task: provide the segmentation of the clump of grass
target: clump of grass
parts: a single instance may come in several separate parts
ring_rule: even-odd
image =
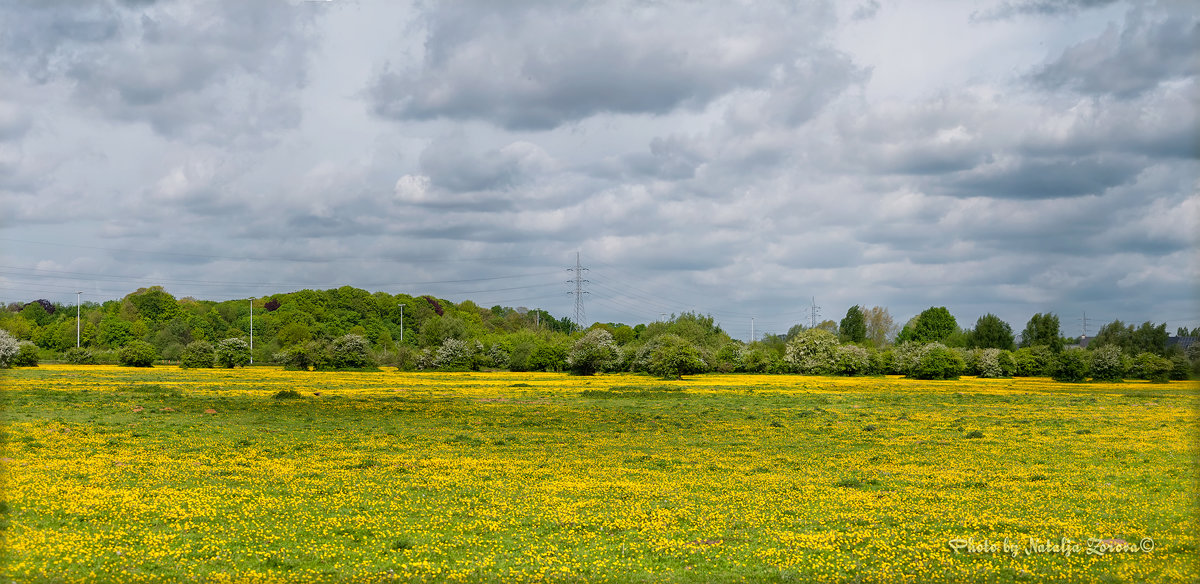
[[[652,387],[627,385],[625,386],[614,386],[606,390],[602,389],[589,389],[582,392],[581,396],[585,398],[668,398],[683,395],[682,389],[678,387],[664,386],[650,386]]]
[[[865,486],[871,486],[878,485],[879,483],[878,479],[873,478],[863,479],[857,476],[851,476],[853,477],[844,478],[834,483],[834,486],[848,488],[861,488]]]
[[[126,390],[133,393],[146,394],[165,397],[182,397],[182,392],[176,388],[169,387],[157,384],[141,384],[128,386]]]
[[[1075,434],[1079,435],[1092,434],[1092,431],[1089,429],[1080,429],[1075,431]]]
[[[401,538],[392,542],[391,549],[397,551],[405,551],[413,549],[414,545],[410,539],[406,538]]]
[[[294,390],[290,389],[282,390],[275,393],[272,397],[277,400],[288,399],[298,399],[302,397],[300,393]]]
[[[878,428],[873,424],[869,424],[863,427],[863,431],[870,432],[874,431]]]
[[[1049,479],[1048,476],[1040,473],[1036,473],[1038,474],[1031,475],[1028,480],[1032,482],[1044,481]]]
[[[532,385],[527,383],[514,383],[516,384],[512,384],[508,387],[532,387]]]
[[[984,434],[979,430],[973,430],[965,435],[964,438],[969,439],[979,439],[984,437]]]

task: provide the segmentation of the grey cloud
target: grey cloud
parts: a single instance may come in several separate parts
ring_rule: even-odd
[[[7,23],[25,22],[25,27],[7,27],[1,41],[6,50],[0,64],[10,75],[21,76],[36,83],[67,82],[77,100],[116,120],[146,122],[161,134],[173,137],[185,136],[224,141],[231,135],[256,135],[294,126],[300,116],[293,94],[305,82],[308,51],[316,41],[307,23],[312,11],[305,5],[229,1],[196,3],[179,2],[123,7],[108,2],[81,7],[73,3],[43,4],[31,10],[27,5],[2,16]]]
[[[1153,90],[1170,80],[1194,79],[1200,67],[1200,17],[1192,6],[1162,12],[1138,6],[1128,13],[1122,28],[1111,26],[1101,35],[1068,48],[1058,57],[1033,74],[1031,78],[1038,86],[1049,89],[1063,89],[1085,94],[1107,94],[1122,98],[1132,98]]]
[[[880,3],[876,0],[868,0],[858,6],[857,6],[851,16],[852,20],[868,20],[875,17],[881,7]]]
[[[515,142],[501,148],[478,154],[471,153],[465,140],[460,135],[433,141],[421,154],[420,161],[422,172],[431,179],[433,186],[455,193],[510,189],[546,172],[553,171],[557,165],[543,149],[529,142]]]
[[[832,15],[822,8],[813,8],[808,15],[789,14],[796,8],[764,3],[723,11],[715,4],[660,3],[592,6],[556,3],[524,7],[454,3],[439,4],[429,15],[425,59],[417,67],[387,67],[369,90],[376,114],[395,119],[482,119],[509,129],[545,130],[603,113],[630,114],[665,114],[680,108],[699,109],[734,89],[769,86],[775,73],[819,48]]]
[[[1119,0],[1026,0],[1017,2],[1005,1],[990,9],[977,12],[972,15],[972,20],[997,20],[1013,18],[1019,16],[1053,16],[1074,14],[1080,11],[1105,7],[1115,3]]]
[[[1123,158],[1099,156],[1083,158],[1062,158],[1005,160],[978,167],[947,179],[944,186],[946,193],[961,196],[978,196],[1026,199],[1045,199],[1102,194],[1106,189],[1132,181],[1141,170],[1143,164]]]

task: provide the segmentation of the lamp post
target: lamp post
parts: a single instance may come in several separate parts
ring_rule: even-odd
[[[253,302],[255,297],[250,297],[250,361],[250,365],[253,365],[253,349],[254,345],[253,326]]]
[[[77,343],[76,348],[79,348],[81,346],[80,339],[80,315],[81,291],[77,291]]]
[[[405,303],[399,303],[401,313],[400,320],[400,324],[401,328],[400,333],[400,340],[402,345],[404,338],[404,325],[403,318]]]

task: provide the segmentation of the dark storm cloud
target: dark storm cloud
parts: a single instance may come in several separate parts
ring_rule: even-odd
[[[1115,3],[1120,0],[1026,0],[1016,2],[1006,1],[991,9],[975,13],[972,19],[979,20],[989,20],[1006,19],[1021,16],[1047,16],[1070,15],[1083,10],[1106,7]]]
[[[117,120],[147,123],[159,133],[174,137],[197,137],[224,141],[232,135],[265,133],[294,126],[301,114],[292,97],[305,81],[307,55],[315,40],[307,23],[312,11],[303,4],[228,1],[216,2],[127,3],[124,7],[111,2],[82,5],[74,3],[17,3],[0,10],[0,17],[6,22],[1,39],[5,51],[0,63],[8,75],[22,76],[40,84],[66,83],[77,102]]]
[[[1130,10],[1121,26],[1110,26],[1102,35],[1069,47],[1058,57],[1044,66],[1032,76],[1033,81],[1044,88],[1068,90],[1084,94],[1107,94],[1122,98],[1132,98],[1153,90],[1170,81],[1194,77],[1200,68],[1200,14],[1193,7],[1178,6],[1167,10],[1149,9],[1139,6]]]
[[[666,114],[680,108],[696,110],[735,89],[767,87],[780,71],[822,69],[824,54],[814,64],[807,54],[822,37],[831,16],[817,7],[802,15],[795,7],[765,3],[718,11],[709,5],[684,3],[587,5],[564,3],[514,5],[487,3],[440,3],[428,14],[424,61],[415,67],[397,65],[382,72],[370,90],[375,113],[399,120],[482,119],[509,129],[549,129],[600,114]]]
[[[1025,199],[1046,199],[1103,194],[1107,189],[1133,180],[1141,169],[1141,164],[1123,157],[1091,157],[1085,158],[1041,159],[1024,159],[985,165],[959,175],[948,177],[945,183],[946,193],[962,196],[977,196]]]

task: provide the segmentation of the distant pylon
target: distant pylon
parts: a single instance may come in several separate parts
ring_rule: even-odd
[[[576,252],[576,263],[574,269],[567,269],[574,272],[574,278],[567,283],[574,283],[574,290],[568,293],[574,294],[575,298],[574,317],[576,327],[582,331],[585,317],[586,319],[583,296],[589,292],[583,291],[583,284],[589,282],[581,276],[588,269],[581,266],[580,253]]]

